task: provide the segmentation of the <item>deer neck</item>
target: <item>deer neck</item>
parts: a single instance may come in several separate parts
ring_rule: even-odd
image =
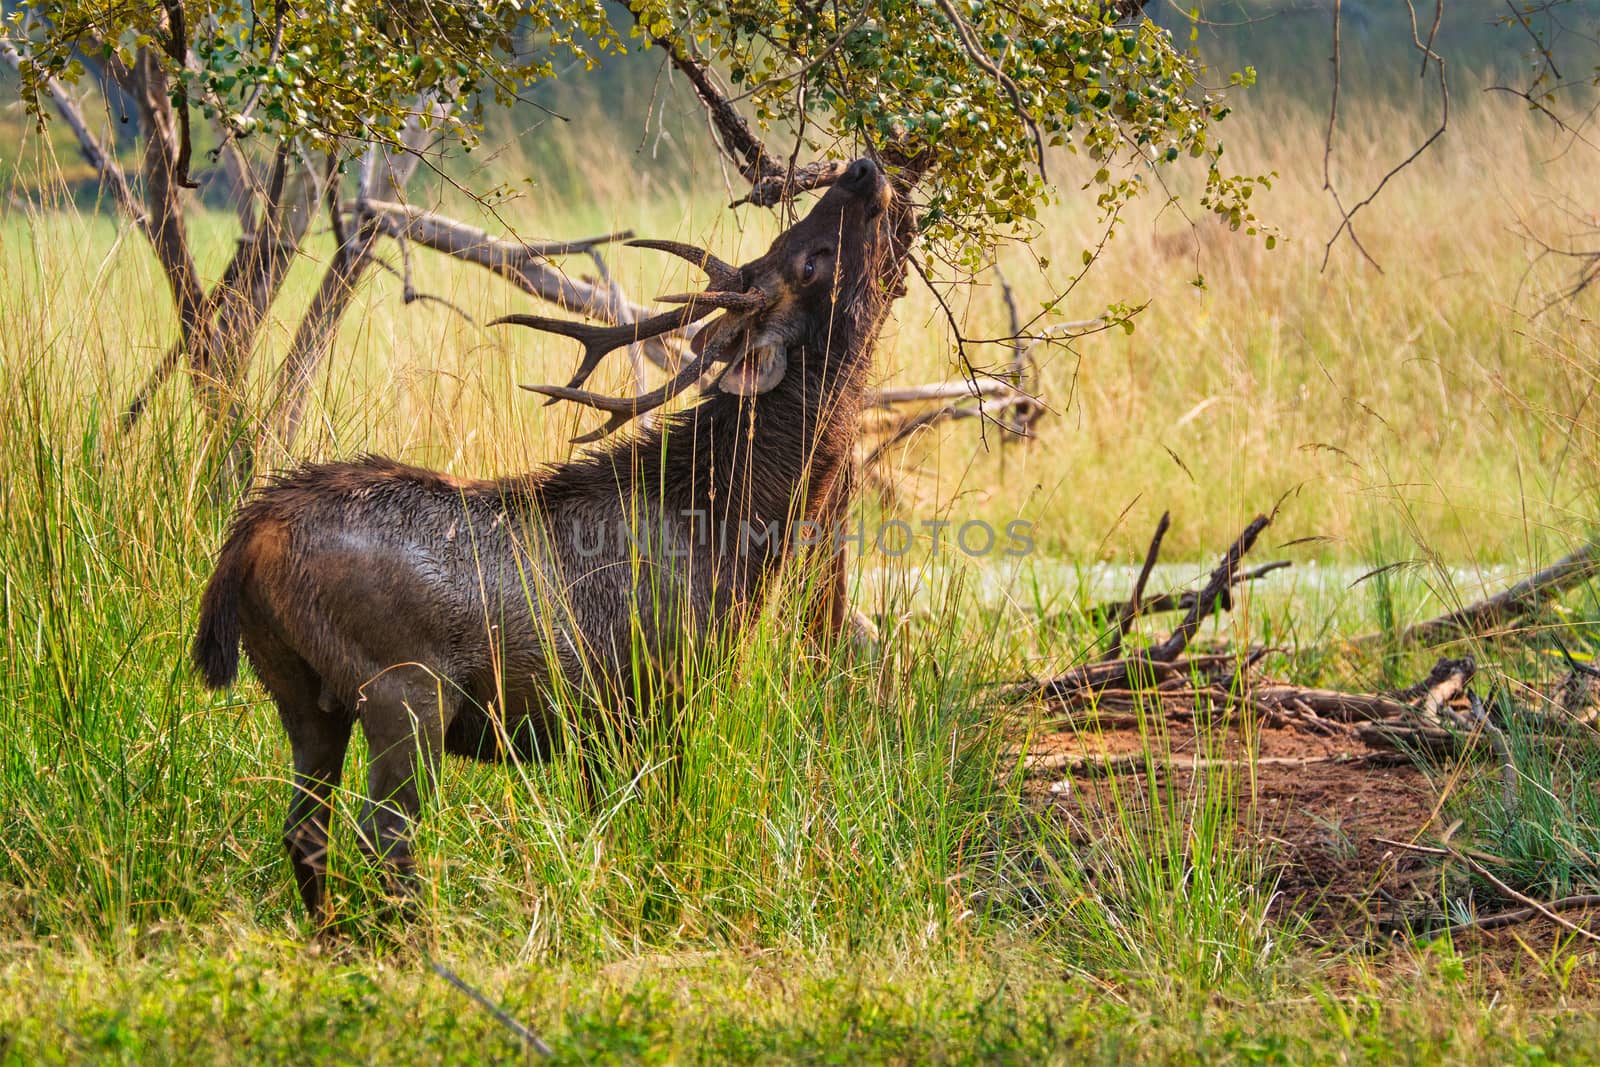
[[[833,356],[815,354],[809,349],[791,350],[786,377],[769,392],[750,398],[716,392],[644,435],[633,446],[636,474],[660,500],[663,513],[696,513],[736,534],[741,522],[760,528],[814,518],[818,505],[851,459],[871,345],[840,329],[828,346]]]

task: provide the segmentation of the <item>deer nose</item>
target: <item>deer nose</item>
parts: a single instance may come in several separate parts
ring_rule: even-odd
[[[869,158],[860,158],[851,164],[839,183],[852,192],[865,193],[873,191],[877,187],[878,169],[875,163]]]

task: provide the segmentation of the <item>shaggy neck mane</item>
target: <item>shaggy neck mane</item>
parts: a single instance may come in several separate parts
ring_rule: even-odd
[[[551,473],[541,487],[546,496],[592,487],[599,473],[610,490],[657,502],[664,517],[691,511],[709,515],[714,522],[763,524],[810,518],[850,458],[865,381],[877,333],[888,305],[871,270],[862,270],[852,292],[841,290],[835,302],[836,319],[790,353],[787,374],[772,391],[748,398],[713,390],[691,408],[663,419],[659,425],[597,451]]]

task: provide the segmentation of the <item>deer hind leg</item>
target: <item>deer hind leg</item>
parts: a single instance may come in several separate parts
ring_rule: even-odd
[[[412,825],[421,812],[424,791],[430,791],[436,781],[444,737],[459,705],[459,697],[450,681],[420,667],[407,665],[392,668],[367,683],[359,709],[362,727],[369,749],[368,793],[360,819],[360,844],[366,855],[383,867],[390,891],[401,898],[414,896],[416,879],[412,847]]]
[[[326,699],[319,677],[303,659],[281,644],[272,642],[250,649],[258,675],[273,696],[293,753],[293,780],[283,839],[299,892],[310,919],[325,926],[331,917],[326,892],[327,855],[330,832],[330,797],[340,781],[354,718],[347,708]]]

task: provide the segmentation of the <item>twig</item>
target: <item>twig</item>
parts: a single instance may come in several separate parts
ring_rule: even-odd
[[[1048,182],[1045,164],[1045,151],[1041,131],[1036,121],[1023,103],[1020,90],[1015,81],[986,55],[972,28],[960,15],[951,0],[935,0],[936,4],[952,23],[957,32],[957,37],[971,60],[980,68],[996,80],[1007,93],[1018,116],[1030,132],[1035,143],[1037,163],[1041,179]]]
[[[433,302],[453,311],[471,325],[476,326],[476,320],[456,304],[444,298],[418,291],[413,285],[411,262],[407,243],[402,236],[396,242],[401,252],[402,268],[398,270],[381,256],[373,255],[371,260],[378,266],[399,278],[402,283],[402,302],[405,306],[415,302]]]
[[[1457,850],[1452,850],[1453,854],[1502,893],[1531,909],[1575,934],[1593,942],[1600,943],[1600,936],[1562,917],[1542,903],[1512,888],[1490,871],[1485,865]]]
[[[1485,707],[1476,693],[1469,690],[1468,697],[1474,721],[1477,727],[1487,739],[1498,757],[1502,780],[1503,800],[1507,812],[1515,818],[1520,808],[1520,776],[1514,762],[1506,735],[1491,719]]]
[[[1024,345],[1021,336],[1023,329],[1019,308],[1013,290],[1000,266],[996,263],[994,269],[1007,311],[1009,327],[1011,331],[1013,356],[1010,378],[1012,384],[1020,387],[1024,381],[1027,362],[1034,345]]]
[[[1326,269],[1333,248],[1341,234],[1347,232],[1365,258],[1381,271],[1376,261],[1360,243],[1356,236],[1353,223],[1356,215],[1376,200],[1391,179],[1414,162],[1445,134],[1450,116],[1450,97],[1444,58],[1432,49],[1433,35],[1425,45],[1419,36],[1414,6],[1407,0],[1412,20],[1413,45],[1423,54],[1422,70],[1425,77],[1430,61],[1437,69],[1441,107],[1440,123],[1430,135],[1407,156],[1384,174],[1368,194],[1346,211],[1329,178],[1329,159],[1337,110],[1340,58],[1339,24],[1341,0],[1334,0],[1333,11],[1334,80],[1324,158],[1324,187],[1332,194],[1341,215],[1340,223],[1325,245],[1321,269]]]
[[[1138,618],[1144,591],[1159,556],[1161,543],[1170,525],[1170,511],[1165,511],[1161,517],[1151,541],[1142,567],[1134,585],[1131,598],[1122,605],[1111,640],[1111,647],[1103,659],[1108,661],[1121,656],[1123,639],[1130,631]]]
[[[1191,610],[1200,594],[1193,589],[1163,593],[1145,600],[1140,607],[1141,613],[1147,615]],[[1234,586],[1258,580],[1274,572],[1294,566],[1291,560],[1277,560],[1267,562],[1239,572],[1235,577]],[[1127,602],[1118,600],[1099,603],[1089,610],[1091,615],[1097,614],[1103,617],[1116,616],[1126,609]],[[1231,588],[1219,598],[1219,606],[1226,610],[1231,610]]]
[[[823,51],[805,65],[790,73],[777,75],[763,81],[747,90],[728,99],[729,104],[736,103],[753,96],[777,84],[806,77],[842,47],[848,37],[863,25],[871,13],[874,6],[873,0],[868,0],[854,18]]]
[[[1480,862],[1458,848],[1447,844],[1443,847],[1433,847],[1381,838],[1374,838],[1378,843],[1416,853],[1435,856],[1459,861],[1488,882],[1504,895],[1516,901],[1535,913],[1590,941],[1600,943],[1600,935],[1575,924],[1558,914],[1558,910],[1512,888]],[[1561,899],[1569,901],[1600,898],[1570,897]],[[1565,910],[1588,905],[1572,904]],[[1521,920],[1507,919],[1502,925]],[[1465,925],[1478,926],[1477,922]]]
[[[976,381],[968,380],[954,381],[916,386],[883,389],[872,392],[862,399],[865,408],[889,408],[896,405],[924,401],[1003,397],[1015,393],[1016,389],[1007,382],[997,379],[980,379]]]
[[[871,428],[887,434],[862,460],[862,465],[869,468],[878,462],[895,446],[920,431],[941,422],[973,418],[981,418],[994,423],[1011,436],[1026,438],[1032,437],[1031,427],[1044,409],[1037,401],[1023,393],[1014,392],[993,397],[979,397],[970,403],[949,403],[931,410],[907,416],[887,428],[880,426]],[[1013,412],[1016,417],[1006,417]]]
[[[753,186],[767,178],[782,175],[782,169],[731,102],[712,82],[708,69],[676,41],[646,32],[648,39],[666,52],[673,66],[685,76],[700,99],[713,126],[719,146]]]
[[[1544,902],[1542,908],[1524,907],[1454,924],[1444,929],[1441,933],[1451,936],[1471,932],[1490,931],[1526,922],[1533,919],[1564,911],[1600,909],[1600,894],[1584,894],[1560,898]]]
[[[553,1049],[534,1032],[513,1017],[480,992],[438,962],[429,960],[430,968],[438,975],[489,1012],[491,1016],[519,1037],[541,1056],[549,1057],[554,1055]]]
[[[151,240],[155,239],[149,216],[133,192],[126,176],[113,154],[104,148],[92,132],[77,102],[55,78],[48,78],[43,83],[58,111],[74,133],[85,160],[95,167],[103,181],[108,185],[117,204]],[[0,39],[0,56],[19,74],[23,57],[10,41]]]
[[[1215,604],[1224,591],[1233,584],[1235,574],[1244,555],[1248,553],[1260,534],[1272,521],[1272,515],[1261,514],[1255,517],[1230,547],[1208,582],[1197,597],[1196,602],[1179,625],[1165,641],[1149,650],[1149,659],[1169,662],[1181,655],[1202,622],[1212,611]]]

